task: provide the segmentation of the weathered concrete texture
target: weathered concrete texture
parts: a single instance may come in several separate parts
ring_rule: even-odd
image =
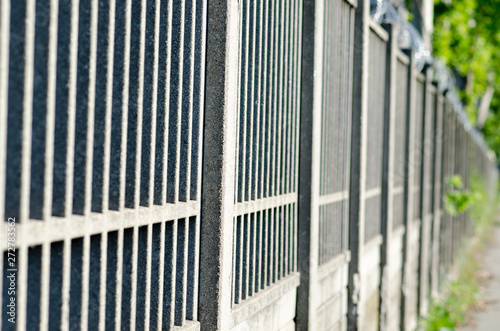
[[[318,271],[318,284],[316,296],[318,300],[316,308],[316,324],[311,328],[318,331],[325,330],[334,330],[339,328],[343,330],[345,327],[345,319],[347,312],[347,289],[348,263],[342,260],[340,266],[334,259],[333,263],[329,263],[320,267]]]
[[[420,270],[419,275],[420,279],[419,284],[420,284],[419,289],[419,312],[420,316],[427,316],[428,306],[429,308],[430,290],[430,286],[431,250],[432,245],[430,235],[431,237],[432,215],[431,217],[424,220],[422,227],[422,237],[420,257]]]
[[[208,2],[207,42],[206,57],[206,90],[204,122],[203,170],[201,211],[203,218],[201,225],[201,233],[210,235],[202,235],[200,241],[199,319],[203,330],[228,330],[230,326],[231,300],[232,244],[234,191],[236,118],[237,92],[233,87],[237,85],[238,51],[238,4],[233,1]]]
[[[417,324],[418,318],[417,306],[418,298],[418,275],[419,253],[420,223],[420,221],[413,221],[408,226],[408,239],[407,262],[406,261],[403,289],[405,296],[406,303],[405,306],[405,324],[404,326],[405,330],[414,330]]]
[[[486,254],[485,264],[485,268],[490,274],[492,278],[489,283],[485,291],[485,299],[489,301],[490,303],[487,308],[474,316],[472,326],[457,329],[460,331],[483,331],[500,330],[500,247],[500,227],[497,226],[494,231],[494,243],[489,248]]]
[[[257,330],[282,331],[295,330],[294,318],[295,316],[297,292],[296,288],[295,288],[282,295],[279,299],[264,307],[256,313],[246,319],[242,322],[232,328],[231,331],[249,331]]]
[[[380,252],[381,236],[377,236],[363,248],[363,254],[361,258],[360,269],[360,279],[361,283],[360,294],[359,330],[368,331],[377,331],[379,327],[379,315],[380,273],[379,269],[380,259]]]
[[[402,273],[401,269],[402,267],[402,249],[403,243],[404,227],[401,227],[394,231],[391,237],[391,243],[388,261],[388,272],[387,279],[388,299],[386,327],[388,331],[395,331],[400,330],[400,320]]]

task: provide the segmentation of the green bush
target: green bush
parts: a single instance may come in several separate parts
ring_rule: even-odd
[[[449,189],[445,196],[445,206],[448,212],[459,213],[469,209],[475,228],[475,240],[471,241],[469,246],[465,246],[459,254],[459,270],[457,279],[449,284],[446,297],[433,301],[430,307],[427,318],[421,320],[421,329],[429,331],[438,331],[453,330],[459,325],[465,322],[466,312],[476,305],[481,296],[477,272],[480,268],[480,264],[477,258],[478,254],[484,247],[493,224],[497,201],[492,201],[486,190],[486,184],[481,177],[472,173],[469,190],[464,190],[460,176],[455,176],[448,178],[447,182]]]
[[[488,86],[492,86],[495,91],[490,106],[490,115],[487,119],[482,130],[486,141],[493,151],[500,157],[500,21],[500,0],[463,0],[459,1],[447,0],[435,0],[433,46],[433,53],[438,59],[462,76],[467,77],[467,88],[459,93],[466,108],[472,123],[476,123],[477,109],[478,105]]]

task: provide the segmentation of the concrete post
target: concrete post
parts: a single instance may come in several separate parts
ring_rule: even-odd
[[[237,89],[239,32],[238,1],[234,0],[208,1],[206,57],[206,87],[204,128],[202,199],[201,210],[202,216],[200,246],[199,319],[203,330],[229,330],[231,326],[231,288],[234,190]]]
[[[360,285],[359,280],[359,261],[362,254],[362,246],[364,242],[364,193],[366,166],[365,152],[366,146],[366,131],[367,127],[366,118],[368,95],[368,49],[369,27],[369,10],[370,4],[368,0],[358,1],[358,6],[355,11],[353,75],[353,98],[351,144],[351,168],[350,193],[349,249],[351,254],[351,260],[349,268],[348,293],[348,330],[353,331],[358,329],[358,309]]]
[[[383,151],[382,202],[381,210],[382,214],[381,223],[381,233],[383,240],[380,249],[380,330],[386,330],[386,323],[387,311],[390,307],[389,298],[389,288],[387,283],[389,279],[387,271],[390,251],[393,217],[392,213],[393,189],[395,137],[394,132],[395,127],[396,87],[397,79],[396,70],[397,56],[396,58],[397,42],[397,29],[395,25],[391,24],[384,24],[383,26],[388,33],[389,37],[387,44],[386,71],[386,89],[384,123],[385,131],[384,129]]]

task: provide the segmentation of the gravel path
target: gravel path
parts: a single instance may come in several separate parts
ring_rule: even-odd
[[[485,270],[491,275],[491,279],[488,281],[485,293],[485,298],[489,303],[484,311],[481,311],[474,314],[473,319],[473,326],[466,327],[458,329],[461,331],[500,331],[500,226],[495,226],[494,240],[491,245],[487,248],[485,262]]]

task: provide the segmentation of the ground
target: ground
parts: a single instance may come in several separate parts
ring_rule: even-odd
[[[492,241],[489,245],[485,253],[484,268],[485,280],[483,293],[485,305],[483,310],[475,312],[471,317],[470,325],[457,329],[460,331],[489,331],[500,330],[500,224],[497,223],[496,227],[494,229],[494,237]]]

